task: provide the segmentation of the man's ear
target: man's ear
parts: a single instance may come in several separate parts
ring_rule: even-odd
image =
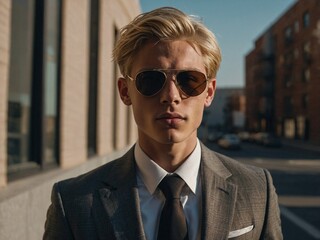
[[[216,79],[212,79],[208,81],[208,86],[207,90],[206,94],[207,93],[204,104],[205,107],[209,107],[211,104],[214,98],[214,96],[216,88]]]
[[[121,76],[118,80],[118,89],[120,97],[124,104],[128,106],[132,104],[131,99],[129,95],[128,83],[126,79],[122,77]]]

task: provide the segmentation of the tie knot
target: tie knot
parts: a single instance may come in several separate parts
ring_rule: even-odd
[[[184,180],[179,177],[180,176],[174,175],[170,175],[172,176],[167,176],[160,182],[159,187],[165,196],[166,199],[179,199],[182,189],[185,184]]]

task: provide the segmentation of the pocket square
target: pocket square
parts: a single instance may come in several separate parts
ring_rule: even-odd
[[[228,238],[232,238],[240,236],[251,231],[254,227],[254,225],[250,225],[250,226],[240,229],[232,231],[229,232]]]

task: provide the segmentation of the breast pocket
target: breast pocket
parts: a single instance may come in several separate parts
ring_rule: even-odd
[[[254,229],[254,225],[249,225],[249,226],[242,228],[230,231],[228,237],[228,239],[252,239],[249,237],[253,235],[251,234],[253,229]]]

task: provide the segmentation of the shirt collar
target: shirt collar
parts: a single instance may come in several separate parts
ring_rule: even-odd
[[[152,194],[154,193],[158,185],[165,176],[169,174],[167,171],[162,168],[145,154],[139,145],[139,142],[135,146],[135,152],[134,150],[135,159],[138,169],[138,173],[149,192]],[[197,143],[195,149],[182,165],[173,173],[179,175],[183,179],[195,195],[196,189],[201,156],[201,149],[200,144],[197,138]]]

